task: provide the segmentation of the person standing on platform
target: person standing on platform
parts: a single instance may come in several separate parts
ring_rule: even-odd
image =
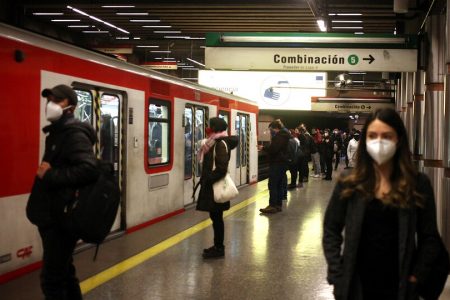
[[[298,163],[299,177],[299,182],[298,186],[303,188],[303,182],[308,182],[309,173],[309,169],[308,162],[311,161],[311,147],[312,139],[307,131],[306,127],[302,124],[299,129],[299,137],[300,147]]]
[[[323,247],[328,266],[327,281],[334,286],[334,295],[337,300],[357,299],[370,300],[417,300],[423,284],[430,274],[436,272],[432,266],[440,253],[446,252],[441,242],[436,223],[436,210],[432,186],[426,174],[417,172],[411,158],[406,130],[400,117],[393,109],[381,109],[370,116],[362,130],[361,140],[357,151],[355,168],[340,178],[334,190],[325,213],[323,239]],[[448,268],[444,275],[446,280],[448,272]]]
[[[343,143],[341,134],[340,133],[338,129],[334,129],[332,138],[333,142],[333,148],[335,159],[335,163],[334,170],[336,171],[339,165],[341,157],[341,151]]]
[[[204,259],[224,257],[225,253],[224,238],[224,230],[223,211],[230,209],[230,202],[220,203],[216,203],[214,200],[213,184],[227,175],[231,150],[237,147],[239,139],[235,136],[228,136],[227,131],[228,126],[225,120],[218,117],[214,117],[209,120],[209,126],[206,130],[208,138],[204,140],[198,153],[198,159],[202,164],[202,168],[201,177],[199,182],[201,186],[197,200],[196,210],[205,211],[209,212],[212,223],[214,234],[214,245],[204,250],[202,255]]]
[[[276,213],[282,211],[282,201],[284,198],[284,182],[286,179],[288,143],[290,136],[283,128],[283,125],[278,119],[270,123],[269,128],[270,128],[272,137],[271,142],[268,146],[265,146],[261,149],[268,153],[269,161],[269,177],[268,186],[270,195],[269,198],[269,204],[267,207],[260,209],[260,213]]]
[[[326,166],[326,176],[322,179],[327,180],[332,180],[332,169],[333,171],[332,163],[334,152],[334,142],[332,137],[331,137],[328,129],[327,128],[324,132],[323,143],[322,141],[323,154]]]
[[[358,129],[353,135],[353,137],[349,142],[347,149],[347,154],[349,161],[349,168],[353,168],[355,164],[356,160],[356,156],[357,150],[359,143],[360,136],[360,132]]]
[[[322,144],[322,137],[319,131],[319,129],[315,128],[313,128],[311,132],[312,134],[313,141],[311,144],[311,154],[313,165],[314,171],[314,175],[311,176],[318,179],[321,175],[320,152],[319,153],[320,147],[321,142]]]
[[[296,131],[292,129],[290,132],[291,138],[289,139],[288,150],[288,157],[289,169],[291,176],[291,182],[288,186],[289,190],[290,189],[296,188],[297,184],[296,185],[297,180],[298,168],[298,161],[299,157],[298,157],[300,145],[300,143],[295,132]]]
[[[345,163],[346,167],[343,169],[348,169],[349,167],[349,160],[347,152],[348,145],[350,140],[350,135],[346,133],[348,132],[343,132],[342,137],[343,144],[342,145],[342,153],[344,154],[345,158]]]
[[[67,299],[80,300],[82,296],[73,261],[73,252],[79,237],[64,228],[64,209],[73,201],[77,188],[95,181],[98,175],[93,147],[96,141],[96,135],[91,125],[74,118],[74,112],[78,101],[76,92],[68,85],[58,85],[50,89],[44,89],[41,96],[47,98],[46,117],[50,124],[42,129],[46,135],[44,155],[38,170],[27,207],[27,216],[38,228],[42,240],[43,254],[43,261],[41,275],[41,287],[46,299]]]

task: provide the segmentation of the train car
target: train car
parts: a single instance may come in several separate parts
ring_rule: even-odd
[[[222,116],[229,123],[229,134],[239,136],[240,146],[232,152],[229,168],[232,177],[238,186],[254,183],[257,179],[257,125],[258,106],[252,101],[204,87],[154,71],[120,61],[110,57],[12,27],[0,23],[0,72],[1,76],[0,143],[0,225],[0,284],[39,267],[42,254],[41,243],[37,230],[26,218],[25,209],[31,186],[43,153],[45,137],[41,130],[47,123],[44,112],[46,101],[39,93],[45,88],[50,88],[58,84],[67,84],[76,90],[79,100],[76,117],[93,124],[98,136],[98,142],[93,149],[98,157],[113,162],[121,190],[121,206],[110,236],[129,233],[157,221],[174,215],[193,205],[192,188],[199,179],[200,171],[196,158],[197,142],[205,137],[205,125],[210,117]]]

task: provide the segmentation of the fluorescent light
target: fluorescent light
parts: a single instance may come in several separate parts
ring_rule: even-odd
[[[332,23],[361,23],[364,21],[358,20],[332,20]]]
[[[68,6],[66,7],[76,12],[85,16],[89,17],[89,18],[104,24],[108,26],[118,30],[124,33],[129,34],[129,32],[123,29],[112,24],[102,20],[94,16],[90,15],[85,12],[70,6]]]
[[[64,15],[64,13],[48,13],[43,12],[39,13],[33,13],[33,15],[45,16],[46,15],[53,16],[60,15]]]
[[[100,7],[107,8],[133,8],[136,6],[132,5],[105,5]]]
[[[363,27],[361,26],[334,26],[331,28],[336,29],[363,29]]]
[[[173,26],[169,25],[145,25],[141,27],[145,28],[170,28]]]
[[[92,26],[89,25],[68,25],[69,28],[88,28]]]
[[[95,31],[81,31],[84,33],[109,33],[109,31],[97,31],[93,30]]]
[[[223,35],[220,40],[225,43],[229,42],[234,43],[238,42],[263,43],[270,43],[268,42],[277,43],[354,43],[358,44],[358,43],[385,44],[401,44],[405,43],[405,38],[399,37],[370,37],[370,39],[366,38],[354,37],[344,37],[322,36],[231,36]]]
[[[186,39],[190,37],[188,36],[164,36],[164,38],[169,39]]]
[[[156,30],[152,32],[157,33],[173,33],[173,34],[177,33],[181,33],[182,32],[178,30],[170,31],[166,31]]]
[[[138,37],[134,37],[133,39],[136,40],[140,40],[142,38]]]
[[[362,35],[365,33],[363,32],[354,32],[355,35]]]
[[[121,40],[127,40],[130,38],[128,37],[116,37],[116,39]]]
[[[148,13],[146,12],[137,13],[131,12],[125,12],[123,13],[116,13],[116,15],[137,15],[135,16],[142,15],[148,15]]]
[[[55,22],[79,22],[82,20],[78,19],[53,19],[50,21]]]
[[[167,57],[162,59],[166,60],[175,60],[175,58]]]
[[[154,50],[149,52],[153,53],[171,53],[171,51],[169,50]]]
[[[317,22],[318,25],[320,30],[323,32],[326,32],[327,30],[325,23],[325,21],[321,19],[318,19]]]
[[[205,64],[203,64],[199,62],[189,58],[185,58],[188,60],[198,65],[205,67]]]
[[[133,22],[160,22],[160,20],[150,19],[131,19],[128,21]]]
[[[361,13],[337,13],[338,16],[360,16],[363,14]]]
[[[205,40],[205,38],[203,37],[188,37],[185,39],[194,40]]]
[[[138,45],[135,47],[142,48],[159,48],[159,46],[157,45]]]

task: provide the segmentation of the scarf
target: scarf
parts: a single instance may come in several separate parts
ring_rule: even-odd
[[[228,136],[227,131],[221,131],[223,132],[213,133],[206,139],[206,138],[200,141],[200,149],[197,154],[198,161],[202,164],[204,156],[208,152],[215,143],[217,139]]]

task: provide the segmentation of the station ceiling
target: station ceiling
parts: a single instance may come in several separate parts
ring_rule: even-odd
[[[110,47],[122,47],[127,46],[133,48],[133,53],[127,57],[129,61],[137,64],[165,58],[172,58],[180,62],[187,62],[187,57],[203,64],[204,60],[205,32],[320,32],[317,21],[320,17],[327,22],[328,32],[399,33],[416,33],[432,3],[441,1],[423,0],[409,0],[408,13],[396,14],[393,10],[393,0],[261,0],[257,1],[213,0],[196,1],[192,0],[180,0],[88,1],[77,0],[69,1],[33,0],[16,0],[3,5],[2,19],[8,23],[48,35],[87,48]],[[187,75],[173,74],[182,77]],[[141,46],[154,46],[153,48]]]

